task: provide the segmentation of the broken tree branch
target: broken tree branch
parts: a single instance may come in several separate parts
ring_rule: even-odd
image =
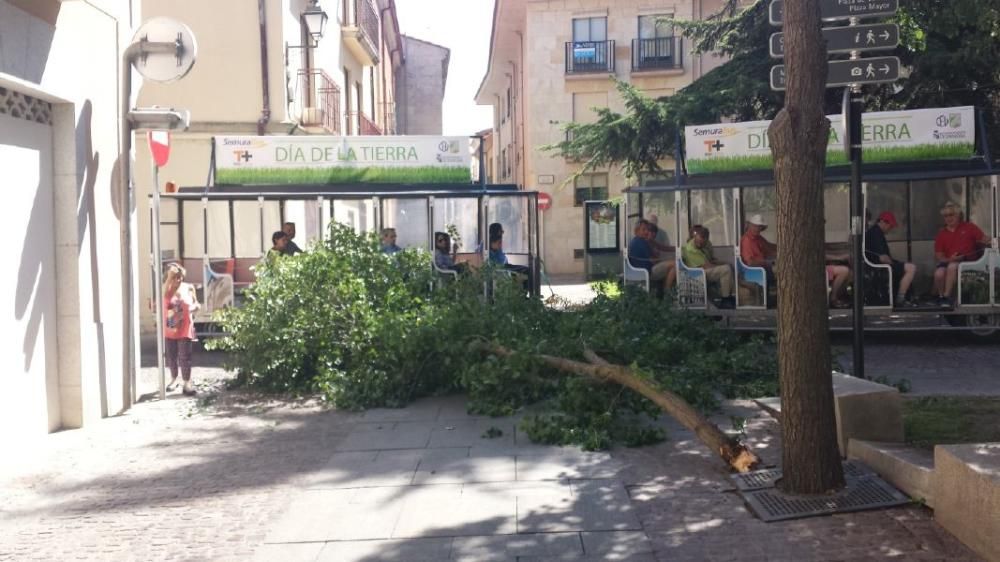
[[[746,472],[753,469],[760,463],[760,459],[744,445],[737,440],[728,436],[677,395],[636,374],[632,369],[608,362],[589,349],[585,349],[584,356],[591,363],[586,363],[543,354],[533,355],[545,364],[561,371],[588,377],[603,381],[611,381],[631,389],[652,401],[664,411],[694,433],[702,442],[715,452],[737,472]],[[472,345],[478,349],[501,357],[509,357],[515,355],[514,350],[492,343],[479,341]]]

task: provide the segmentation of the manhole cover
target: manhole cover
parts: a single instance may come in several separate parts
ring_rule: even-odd
[[[774,487],[776,483],[781,477],[782,473],[781,469],[766,469],[733,475],[730,477],[733,479],[738,491],[746,491],[757,490]],[[854,461],[845,461],[843,465],[844,474],[846,479],[867,477],[874,475],[873,471],[862,463]]]

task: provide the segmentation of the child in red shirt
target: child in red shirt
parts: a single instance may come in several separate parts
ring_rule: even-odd
[[[169,264],[163,289],[164,330],[166,363],[171,372],[172,378],[167,388],[171,390],[175,387],[179,370],[184,382],[183,393],[190,396],[195,394],[191,379],[191,372],[193,343],[196,339],[192,313],[200,307],[193,286],[183,281],[186,272],[179,264]]]

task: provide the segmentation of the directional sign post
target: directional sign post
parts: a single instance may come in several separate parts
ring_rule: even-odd
[[[900,60],[896,57],[874,57],[865,59],[837,61],[828,61],[827,82],[827,87],[833,87],[891,82],[897,80],[900,74]],[[778,91],[785,90],[787,85],[784,65],[777,65],[772,67],[770,77],[771,89]]]
[[[894,15],[898,9],[899,0],[820,0],[820,20],[825,21],[841,21],[853,18],[870,18],[885,17]],[[769,20],[772,25],[783,25],[783,10],[784,0],[773,0],[769,6]]]
[[[899,27],[894,24],[880,24],[858,25],[860,19],[890,16],[897,12],[899,0],[820,0],[820,20],[827,22],[849,20],[850,26],[822,29],[828,53],[851,53],[851,60],[828,61],[826,86],[830,87],[845,86],[843,106],[844,110],[845,144],[851,164],[851,196],[850,200],[852,253],[852,263],[854,275],[853,300],[853,376],[864,378],[864,295],[863,278],[864,268],[862,259],[864,226],[861,187],[863,99],[861,93],[861,85],[891,82],[900,77],[900,60],[895,57],[860,58],[860,52],[893,49],[899,44]],[[770,81],[773,90],[785,90],[787,86],[785,65],[777,65],[771,68]],[[784,0],[772,0],[769,6],[769,20],[772,25],[783,25]],[[770,36],[770,56],[777,58],[784,57],[784,33],[775,33]]]
[[[899,29],[897,24],[874,24],[845,27],[824,28],[822,32],[829,54],[883,50],[895,48],[899,43]],[[779,32],[771,35],[770,40],[770,56],[776,58],[782,58],[784,54],[784,34]]]

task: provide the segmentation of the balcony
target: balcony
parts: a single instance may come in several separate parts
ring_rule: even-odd
[[[348,49],[363,66],[374,66],[378,64],[380,56],[379,43],[379,33],[380,25],[378,13],[369,0],[344,0],[342,33],[343,39]]]
[[[580,74],[597,73],[606,74],[615,72],[615,41],[596,41],[566,42],[565,47],[565,74]]]
[[[681,37],[661,37],[663,38],[637,39],[632,39],[632,72],[683,70],[683,50]]]
[[[383,133],[376,123],[373,121],[362,112],[355,111],[347,113],[348,127],[348,131],[357,130],[359,135],[382,135]]]
[[[292,107],[301,127],[310,132],[319,132],[329,134],[340,134],[339,113],[340,90],[330,77],[321,69],[300,69],[297,74]]]

